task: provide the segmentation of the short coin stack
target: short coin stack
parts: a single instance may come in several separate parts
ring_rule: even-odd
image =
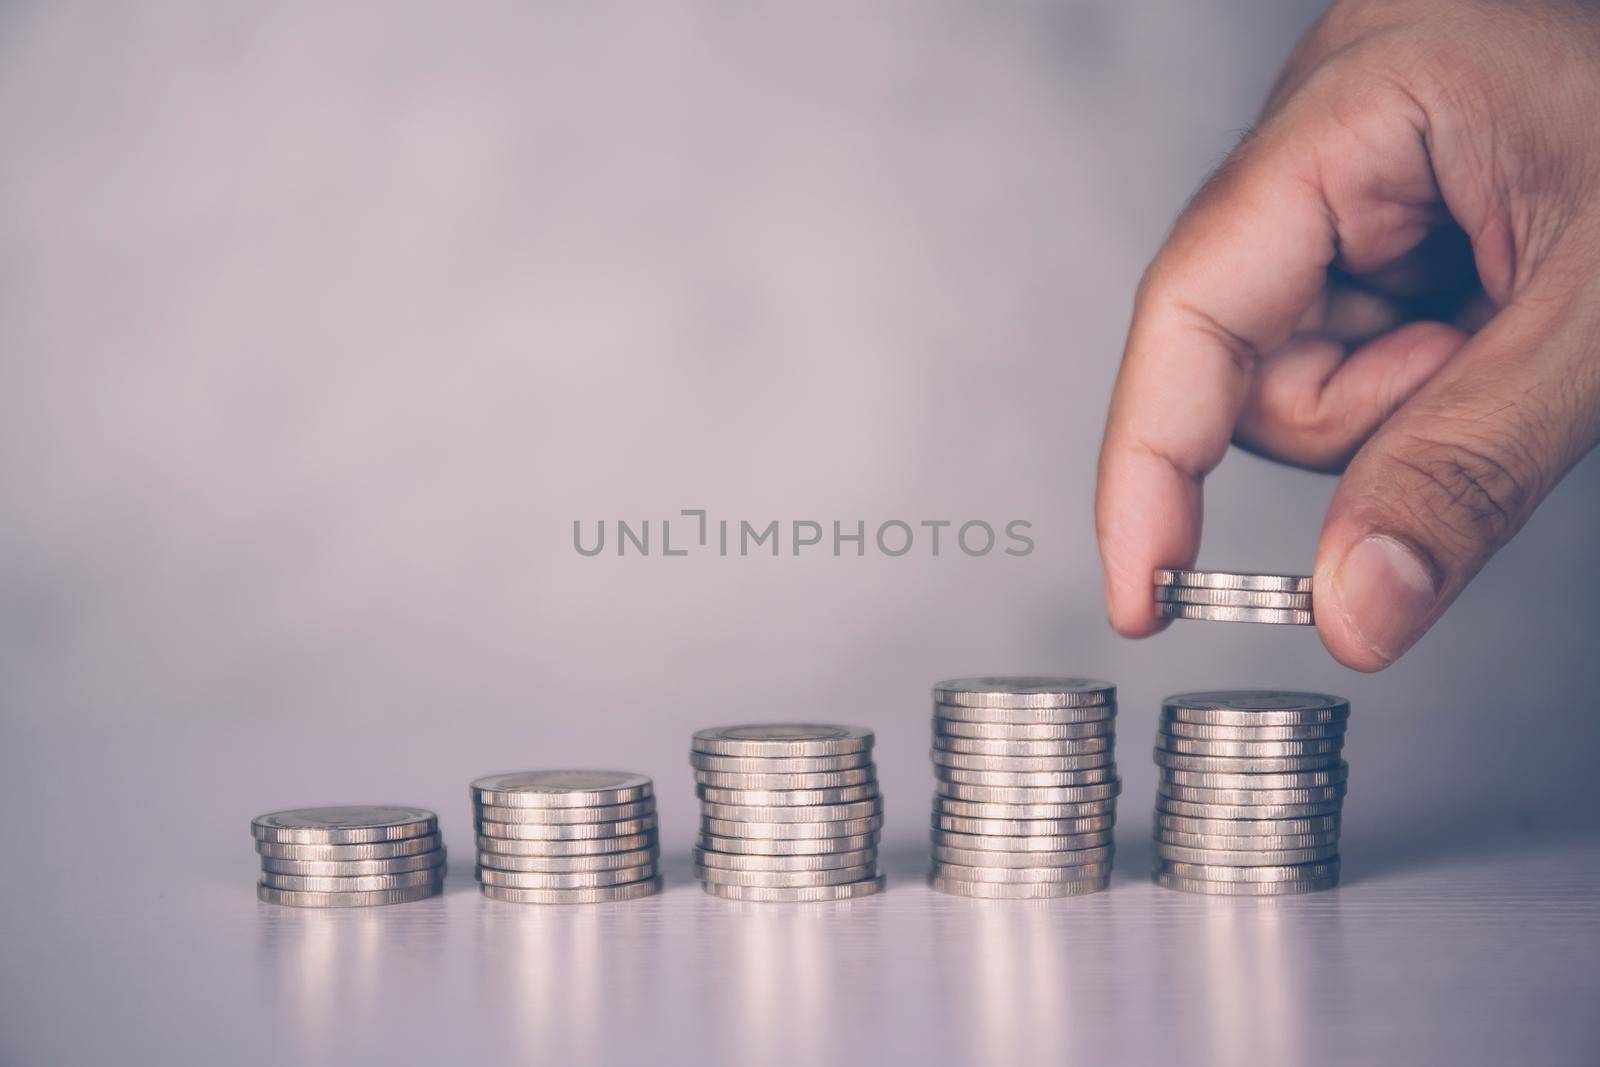
[[[1157,570],[1154,577],[1154,592],[1160,614],[1166,618],[1287,625],[1313,625],[1312,580],[1309,576],[1240,574],[1224,572]]]
[[[394,904],[426,898],[441,893],[445,872],[445,856],[435,814],[422,808],[391,806],[338,806],[284,810],[261,815],[251,822],[262,871],[256,890],[263,902],[300,907],[346,907]]]
[[[1350,707],[1342,698],[1317,694],[1273,691],[1221,691],[1180,694],[1164,701],[1154,758],[1160,769],[1155,818],[1155,881],[1165,887],[1203,894],[1266,896],[1311,892],[1336,886],[1339,875],[1339,836],[1348,765],[1340,758]]]
[[[876,865],[882,820],[882,804],[872,752],[874,733],[862,728],[824,724],[757,724],[703,729],[693,735],[691,757],[702,816],[694,859],[696,872],[708,894],[736,900],[775,902],[843,900],[877,893],[886,884]]]
[[[473,782],[470,789],[477,832],[477,879],[485,896],[510,903],[593,903],[628,900],[660,891],[658,832],[652,779],[642,774],[605,770],[547,770],[493,775]]]
[[[932,818],[932,889],[956,895],[989,898],[1061,897],[1099,891],[1107,886],[1112,865],[1116,797],[1122,788],[1114,762],[1116,695],[1113,684],[1082,678],[1015,677],[958,679],[934,686],[932,761],[936,784]]]

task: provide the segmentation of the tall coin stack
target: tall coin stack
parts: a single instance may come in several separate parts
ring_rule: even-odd
[[[1154,576],[1154,595],[1160,615],[1165,618],[1286,625],[1314,625],[1311,576],[1303,576],[1172,570],[1157,570]]]
[[[957,679],[934,686],[932,759],[937,791],[933,801],[931,887],[941,892],[970,897],[997,898],[1061,897],[1099,891],[1107,886],[1112,866],[1116,798],[1121,788],[1114,761],[1116,694],[1112,684],[1083,678],[1014,677]]]
[[[1160,769],[1155,818],[1155,881],[1165,887],[1203,894],[1264,896],[1304,893],[1335,886],[1339,876],[1339,833],[1348,766],[1340,757],[1350,708],[1347,700],[1319,694],[1270,691],[1220,691],[1180,694],[1164,701],[1154,759]]]
[[[251,822],[262,869],[256,893],[263,902],[302,907],[350,907],[400,903],[430,897],[441,892],[445,873],[445,855],[435,813],[420,808],[389,806],[337,806],[284,810],[261,815]]]
[[[594,903],[626,900],[650,895],[660,890],[658,830],[652,779],[642,774],[604,770],[551,770],[499,774],[475,780],[470,787],[477,833],[477,879],[485,896],[510,903]]]
[[[877,893],[886,884],[876,867],[882,821],[882,804],[872,752],[874,733],[862,728],[821,724],[756,724],[705,729],[694,733],[690,759],[701,804],[701,825],[694,856],[696,873],[708,894],[731,899],[774,902],[841,900]]]

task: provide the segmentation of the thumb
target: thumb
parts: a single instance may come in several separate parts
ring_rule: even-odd
[[[1341,663],[1364,672],[1383,669],[1409,649],[1430,627],[1496,551],[1518,531],[1542,499],[1600,436],[1600,341],[1593,310],[1574,298],[1535,304],[1528,300],[1505,308],[1383,426],[1353,458],[1334,495],[1319,543],[1314,581],[1317,624],[1324,643]]]

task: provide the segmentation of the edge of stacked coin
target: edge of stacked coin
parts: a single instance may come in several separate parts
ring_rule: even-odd
[[[1165,887],[1200,894],[1266,896],[1304,893],[1335,887],[1340,873],[1339,841],[1348,767],[1341,755],[1351,705],[1341,697],[1263,689],[1181,693],[1164,701],[1154,756],[1159,772],[1154,827],[1154,881]]]
[[[652,895],[662,889],[654,783],[647,775],[613,770],[547,770],[499,774],[477,779],[470,786],[476,832],[477,861],[474,873],[484,897],[512,903],[571,904],[621,901]]]
[[[886,883],[876,866],[884,810],[872,754],[874,735],[870,729],[829,724],[782,723],[703,728],[692,736],[690,759],[701,804],[700,830],[694,853],[695,872],[707,894],[734,900],[780,902],[843,900],[878,893]]]
[[[352,805],[293,809],[271,812],[252,819],[252,834],[262,867],[256,895],[262,902],[299,907],[356,907],[402,903],[434,896],[443,890],[446,857],[434,812],[409,806]]]
[[[1154,573],[1154,593],[1160,615],[1165,618],[1286,625],[1314,625],[1312,580],[1309,576],[1249,574],[1214,571],[1158,570]]]
[[[936,787],[932,810],[930,887],[943,893],[980,898],[1034,898],[1073,896],[1106,889],[1113,865],[1116,798],[1122,789],[1115,765],[1116,688],[1108,682],[1072,677],[988,677],[943,681],[934,686],[932,761]]]

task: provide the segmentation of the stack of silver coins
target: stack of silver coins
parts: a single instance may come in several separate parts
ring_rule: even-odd
[[[862,728],[824,724],[757,724],[704,729],[694,733],[690,759],[701,804],[701,825],[694,856],[695,870],[707,894],[737,900],[778,902],[842,900],[877,893],[886,883],[876,866],[882,821],[882,804],[872,752],[874,733]]]
[[[499,774],[475,780],[470,786],[477,837],[476,877],[485,896],[510,903],[594,903],[627,900],[654,894],[661,889],[657,819],[652,779],[642,774],[605,770],[550,770]]]
[[[1286,625],[1313,625],[1312,580],[1309,576],[1254,574],[1201,571],[1157,570],[1154,577],[1154,593],[1159,612],[1165,618]]]
[[[1247,690],[1187,693],[1169,698],[1163,705],[1154,759],[1160,769],[1155,818],[1155,882],[1170,888],[1203,894],[1264,896],[1303,893],[1333,887],[1339,879],[1339,838],[1348,767],[1341,756],[1350,705],[1342,698],[1310,693]]]
[[[445,855],[435,813],[420,808],[393,806],[336,806],[285,810],[261,815],[251,823],[262,870],[256,893],[263,902],[300,907],[349,907],[403,903],[439,894],[445,875]]]
[[[962,679],[940,682],[934,688],[932,761],[936,785],[932,817],[932,865],[929,883],[937,891],[969,897],[1026,898],[1073,896],[1105,889],[1111,872],[1116,798],[1122,788],[1114,762],[1116,691],[1112,684],[1083,678],[1010,677]]]

